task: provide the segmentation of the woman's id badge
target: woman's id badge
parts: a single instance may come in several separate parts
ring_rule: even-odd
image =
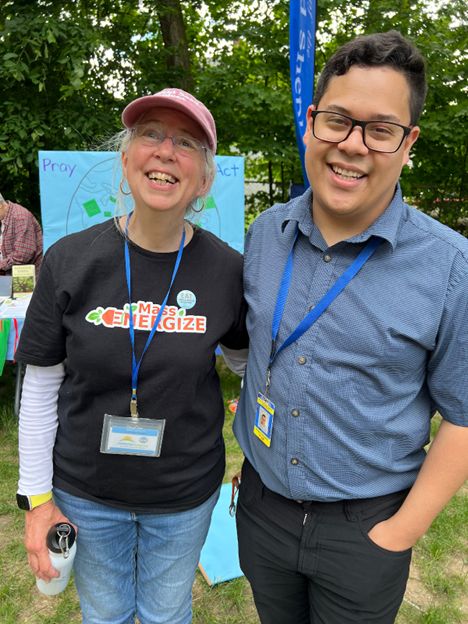
[[[258,393],[257,400],[257,406],[255,423],[254,428],[254,434],[268,447],[270,447],[272,432],[273,419],[275,406],[272,402],[260,393]]]
[[[156,420],[145,418],[133,418],[109,415],[105,413],[102,432],[100,453],[147,456],[148,457],[159,457],[160,455],[166,420]]]

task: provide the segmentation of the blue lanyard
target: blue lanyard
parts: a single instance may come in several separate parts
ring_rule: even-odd
[[[312,325],[358,272],[382,242],[382,237],[372,237],[358,256],[350,266],[287,338],[280,347],[276,350],[276,340],[287,297],[289,290],[292,276],[293,264],[293,251],[298,235],[299,229],[296,225],[296,230],[284,271],[279,290],[272,323],[272,346],[268,368],[266,390],[267,397],[269,392],[271,373],[271,367],[277,355],[284,349],[299,339]]]
[[[185,226],[184,226],[182,238],[168,291],[157,316],[138,364],[136,364],[134,340],[134,326],[131,291],[131,281],[130,258],[127,236],[128,225],[133,212],[128,215],[125,231],[125,256],[126,274],[129,296],[129,328],[132,347],[132,395],[130,403],[130,409],[132,417],[138,418],[137,405],[137,385],[139,369],[143,358],[152,340],[164,311],[171,289],[173,283],[179,267],[183,251],[185,239]]]

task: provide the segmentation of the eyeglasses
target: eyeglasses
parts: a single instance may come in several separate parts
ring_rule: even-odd
[[[394,153],[399,150],[405,138],[409,135],[411,128],[391,122],[381,121],[360,121],[352,118],[346,115],[330,111],[312,111],[311,115],[314,121],[313,126],[313,134],[316,139],[327,142],[334,143],[340,143],[346,140],[356,126],[362,127],[363,143],[370,150],[382,153]]]
[[[174,136],[165,135],[163,131],[156,126],[148,125],[142,125],[131,129],[132,138],[139,138],[143,144],[151,147],[155,147],[161,144],[168,138],[172,140],[172,143],[176,152],[188,156],[194,156],[206,149],[200,141],[192,137],[178,136],[172,137]]]

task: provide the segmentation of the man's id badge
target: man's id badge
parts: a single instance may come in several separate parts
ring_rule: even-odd
[[[101,441],[100,453],[134,455],[153,457],[159,457],[160,455],[166,420],[155,420],[144,418],[133,418],[109,415],[105,414],[104,418]]]
[[[258,393],[257,400],[257,406],[255,423],[254,428],[254,433],[261,441],[265,443],[267,447],[270,447],[272,432],[273,419],[275,406],[272,402],[260,393]]]

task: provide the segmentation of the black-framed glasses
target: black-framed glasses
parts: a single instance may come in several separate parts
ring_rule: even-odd
[[[405,138],[409,135],[411,128],[391,122],[383,121],[361,121],[342,114],[331,111],[312,111],[311,115],[314,121],[313,126],[313,134],[316,139],[327,142],[334,143],[340,143],[344,141],[348,138],[355,127],[358,126],[362,128],[364,145],[370,150],[382,153],[394,153],[399,150]]]
[[[189,156],[195,156],[206,149],[200,141],[192,137],[188,137],[180,135],[174,137],[167,135],[158,127],[150,124],[144,124],[131,128],[132,138],[139,138],[143,144],[151,147],[155,147],[161,144],[167,138],[171,139],[176,152]]]

